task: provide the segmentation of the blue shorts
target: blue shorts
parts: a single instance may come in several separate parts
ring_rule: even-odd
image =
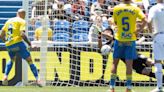
[[[118,57],[118,59],[123,58],[126,60],[133,60],[137,58],[136,45],[135,41],[123,42],[122,42],[115,40],[114,43],[114,47],[113,58],[117,59]]]
[[[28,58],[30,56],[30,52],[29,52],[27,47],[26,46],[24,42],[21,42],[8,46],[7,47],[8,52],[11,59],[15,57],[16,54],[18,54],[24,59]]]

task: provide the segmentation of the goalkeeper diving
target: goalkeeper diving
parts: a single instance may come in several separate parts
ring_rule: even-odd
[[[145,75],[151,77],[156,78],[155,75],[155,73],[153,73],[151,68],[154,64],[154,61],[151,59],[141,54],[137,53],[137,57],[133,62],[133,67],[132,67],[135,72],[139,74]],[[106,41],[106,45],[108,45],[112,47],[113,46],[114,36],[114,30],[113,32],[112,28],[108,27],[108,28],[102,31],[103,32],[99,31],[98,36],[98,46],[101,50],[102,45],[103,47],[102,40],[102,36],[106,38],[107,42]],[[123,58],[120,59],[125,63],[125,59]],[[164,75],[163,78],[164,80]],[[140,40],[139,41],[140,43]]]

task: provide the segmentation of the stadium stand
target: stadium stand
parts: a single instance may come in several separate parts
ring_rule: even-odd
[[[22,0],[0,0],[0,30],[7,19],[15,16],[16,15],[16,11],[20,8],[22,7]]]
[[[73,33],[72,40],[74,42],[88,42],[89,41],[88,37],[88,33],[75,33],[74,35]],[[84,47],[89,45],[86,44],[74,44],[71,46],[76,47]]]
[[[55,33],[53,36],[53,41],[58,42],[69,42],[70,40],[70,35],[67,33]],[[54,45],[57,46],[69,46],[67,45],[63,45],[62,43],[60,44]]]
[[[12,17],[15,17],[16,13],[17,10],[22,7],[22,0],[0,0],[0,29],[1,29],[6,21],[7,20]],[[2,42],[1,39],[0,42]]]
[[[88,33],[89,28],[90,26],[88,25],[90,25],[88,21],[82,20],[77,20],[79,21],[74,21],[72,25],[72,26],[73,33]]]
[[[72,37],[73,42],[87,42],[88,40],[88,34],[86,33],[76,33],[74,34],[73,35],[73,39]]]
[[[65,20],[57,20],[56,22],[55,20],[54,27],[55,33],[58,33],[69,32],[70,28],[70,22]]]

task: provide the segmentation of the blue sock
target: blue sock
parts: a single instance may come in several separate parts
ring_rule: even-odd
[[[131,89],[132,85],[132,80],[127,80],[126,83],[127,88],[130,89]]]
[[[6,66],[5,69],[5,75],[8,76],[9,72],[10,72],[13,65],[13,62],[11,61],[9,61]]]
[[[115,74],[111,74],[110,85],[109,83],[110,87],[110,88],[114,88],[115,86],[115,82],[117,75]]]
[[[115,79],[111,79],[110,82],[110,87],[113,88],[114,88],[115,84]]]
[[[36,79],[37,81],[38,79],[38,72],[36,66],[34,64],[30,64],[30,67],[32,72]]]
[[[130,89],[132,88],[132,75],[127,75],[127,79],[126,84],[127,88]]]

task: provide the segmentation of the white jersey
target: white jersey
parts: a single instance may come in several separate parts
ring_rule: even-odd
[[[164,32],[164,4],[160,3],[156,4],[158,5],[155,5],[151,8],[150,9],[148,17],[148,21],[152,21],[153,23],[154,30],[154,34],[158,33],[159,32]]]

